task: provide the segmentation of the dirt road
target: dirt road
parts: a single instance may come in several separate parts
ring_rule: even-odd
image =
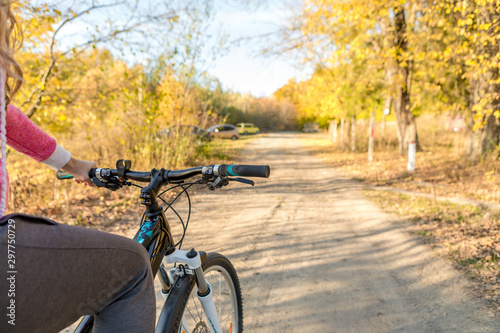
[[[500,320],[469,292],[471,286],[447,261],[437,258],[428,247],[419,244],[415,236],[409,234],[405,222],[385,214],[364,198],[357,183],[343,177],[334,169],[324,166],[321,161],[305,152],[299,139],[302,134],[268,134],[255,141],[243,155],[242,163],[271,165],[270,179],[256,179],[256,187],[236,184],[216,192],[202,192],[193,197],[193,217],[184,247],[223,253],[231,259],[239,274],[243,290],[245,332],[487,332],[500,332]],[[161,309],[161,298],[158,293],[158,308]]]
[[[252,144],[243,156],[242,162],[250,164],[270,164],[272,176],[266,180],[256,179],[256,187],[236,184],[221,191],[199,194],[194,199],[194,214],[186,245],[225,254],[232,260],[240,276],[243,291],[246,332],[500,332],[500,321],[468,292],[468,283],[447,261],[437,258],[432,251],[407,232],[404,222],[386,215],[363,197],[358,184],[342,177],[333,169],[324,166],[320,160],[306,153],[301,147],[300,134],[268,134]]]

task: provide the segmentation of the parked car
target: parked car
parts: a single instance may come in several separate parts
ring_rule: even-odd
[[[192,135],[197,138],[201,140],[210,140],[210,136],[208,132],[196,126],[190,125],[173,125],[175,126],[170,126],[158,132],[158,136],[163,137],[161,136],[168,137],[172,137],[178,133],[180,135]]]
[[[315,133],[319,132],[320,128],[318,123],[316,122],[313,122],[309,123],[305,123],[303,128],[303,132],[306,133]]]
[[[454,118],[451,118],[448,123],[448,129],[452,131],[457,132],[465,129],[467,125],[466,126],[465,118],[461,115],[459,115]]]
[[[238,123],[236,126],[238,130],[239,134],[245,134],[243,135],[252,134],[257,134],[261,131],[260,130],[258,127],[251,123]]]
[[[216,125],[211,127],[206,130],[209,134],[210,138],[215,138],[230,139],[235,140],[239,138],[239,134],[237,129],[235,126],[227,124],[219,124],[221,125]]]

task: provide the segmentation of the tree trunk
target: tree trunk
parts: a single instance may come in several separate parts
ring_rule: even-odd
[[[329,123],[328,131],[328,135],[329,139],[333,142],[333,125],[334,121],[332,120],[330,120]]]
[[[352,117],[351,124],[351,150],[353,154],[356,150],[356,137],[355,133],[356,121],[356,116],[353,115]]]
[[[469,124],[470,130],[467,142],[467,153],[470,159],[476,159],[485,154],[497,148],[500,142],[500,119],[495,117],[494,113],[486,113],[482,112],[479,116],[478,111],[474,111]],[[489,84],[482,77],[475,85],[473,97],[476,104],[480,102],[481,96],[492,92],[500,93],[499,85]],[[490,99],[485,107],[494,110],[500,110],[499,99]],[[474,130],[474,121],[477,122],[484,124]]]
[[[397,68],[399,75],[399,79],[397,83],[395,107],[395,111],[398,124],[399,133],[398,137],[399,141],[400,153],[404,155],[407,151],[409,143],[415,142],[419,151],[420,146],[418,140],[414,115],[410,106],[410,93],[409,88],[411,81],[411,62],[403,57],[408,49],[406,34],[407,34],[407,28],[404,7],[399,7],[395,9],[395,33],[396,55]]]
[[[497,148],[500,142],[500,119],[492,114],[484,117],[486,124],[483,128],[481,132],[481,143],[483,152],[488,152],[493,150]],[[498,103],[495,110],[499,109]],[[500,89],[496,89],[498,93],[500,93]]]
[[[373,161],[373,155],[374,137],[375,117],[375,108],[372,112],[370,119],[369,136],[368,155],[368,161],[371,162]]]
[[[338,128],[337,122],[335,119],[333,122],[333,143],[336,143],[337,141],[337,126]]]
[[[383,114],[382,131],[382,139],[385,140],[386,118],[386,116],[391,113],[390,112],[391,107],[392,103],[392,96],[389,94],[388,94],[385,99],[384,104]]]
[[[500,119],[495,116],[495,112],[500,110],[500,84],[498,82],[500,75],[498,66],[493,66],[487,61],[482,67],[487,67],[486,70],[480,71],[478,78],[472,81],[472,99],[473,111],[469,125],[470,130],[467,145],[467,153],[471,159],[476,159],[480,156],[497,148],[500,142]],[[484,55],[486,59],[493,59],[497,56],[498,50],[498,44],[491,43],[495,36],[490,35],[495,32],[484,32],[491,34],[482,37],[490,41],[480,43],[476,51],[476,54]],[[500,18],[500,14],[497,10],[490,8],[486,5],[481,9],[481,13],[478,17],[478,25],[493,22]],[[473,131],[474,126],[474,120],[479,126]],[[474,110],[475,105],[478,109]]]
[[[342,146],[344,142],[344,124],[345,122],[343,117],[341,120],[340,137],[340,142]]]

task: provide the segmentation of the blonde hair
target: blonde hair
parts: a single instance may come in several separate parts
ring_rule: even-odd
[[[23,75],[20,67],[14,59],[14,53],[22,46],[22,30],[17,21],[10,5],[16,1],[8,0],[0,0],[0,64],[6,72],[5,85],[5,93],[6,105],[10,102],[12,98],[22,85]]]
[[[0,168],[0,216],[4,216],[7,206],[7,181],[6,158],[6,108],[14,94],[18,91],[22,83],[22,71],[12,55],[20,48],[22,41],[22,32],[12,12],[11,5],[14,1],[4,0],[0,0],[0,144],[1,157]]]

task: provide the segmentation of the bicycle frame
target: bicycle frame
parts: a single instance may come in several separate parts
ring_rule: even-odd
[[[200,254],[198,252],[194,258],[190,258],[187,251],[176,250],[171,230],[163,209],[158,203],[156,199],[156,195],[163,184],[163,175],[164,169],[152,171],[151,180],[149,185],[141,189],[141,193],[140,198],[143,199],[142,204],[146,207],[145,214],[146,218],[142,222],[139,229],[134,238],[138,242],[143,245],[149,254],[153,277],[160,271],[159,279],[162,286],[162,294],[166,298],[172,287],[171,279],[161,264],[166,255],[167,263],[179,263],[189,265],[189,270],[196,272],[193,276],[201,292],[198,296],[209,321],[212,324],[211,331],[215,333],[222,332],[212,296],[210,287],[205,280],[201,267],[202,261]],[[77,333],[90,333],[93,326],[93,316],[89,315],[83,318],[74,332]]]

